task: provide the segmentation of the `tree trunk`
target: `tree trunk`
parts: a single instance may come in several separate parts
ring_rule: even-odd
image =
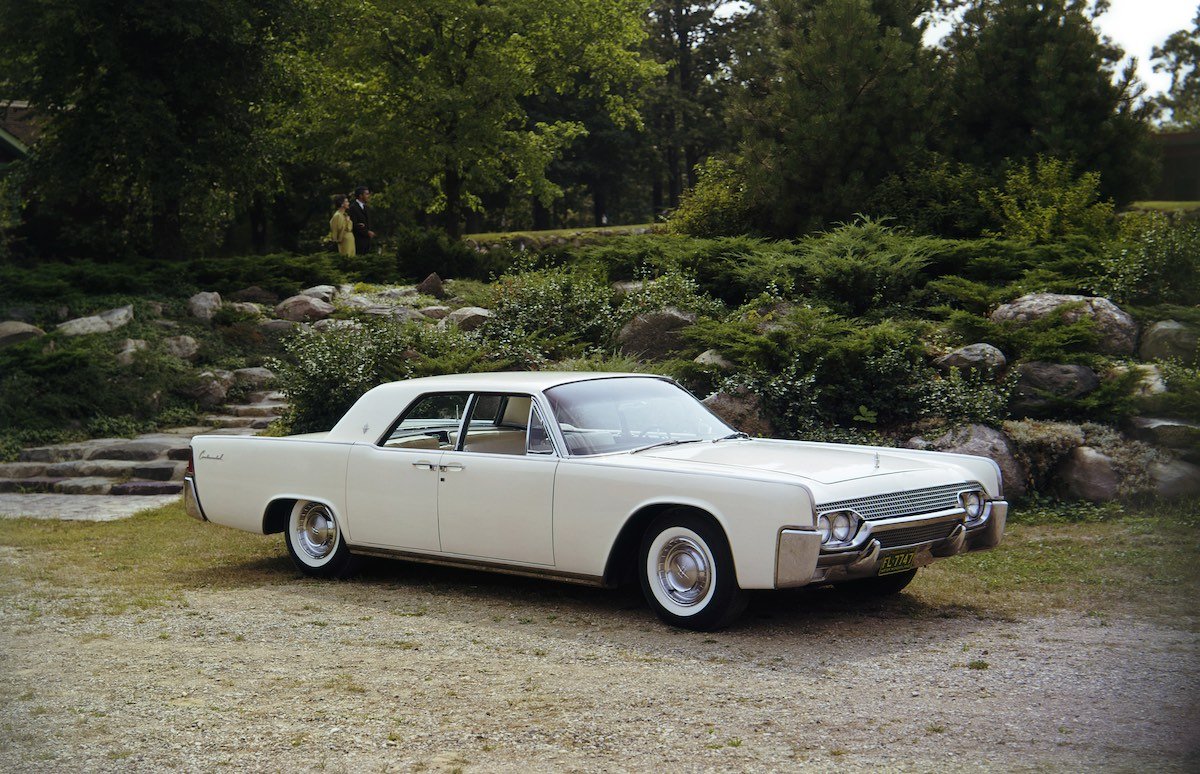
[[[179,261],[185,258],[181,219],[181,202],[178,194],[171,193],[153,197],[153,209],[151,217],[151,243],[155,259]]]
[[[462,234],[461,211],[462,181],[457,168],[453,165],[448,165],[445,171],[444,193],[446,198],[446,203],[442,220],[443,229],[447,236],[454,240],[460,238]]]

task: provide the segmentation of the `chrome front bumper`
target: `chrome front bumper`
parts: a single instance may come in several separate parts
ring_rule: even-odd
[[[190,475],[185,475],[183,481],[183,493],[185,509],[188,515],[200,521],[208,521],[201,507],[199,499],[196,491],[194,477]]]
[[[820,533],[815,530],[782,529],[778,540],[776,566],[776,588],[791,588],[817,583],[827,583],[869,577],[878,574],[881,558],[890,554],[915,550],[914,567],[928,564],[936,559],[955,555],[963,552],[993,548],[1001,542],[1008,512],[1008,502],[1001,500],[990,501],[984,515],[976,522],[967,522],[963,511],[959,510],[909,517],[875,520],[864,523],[854,541],[841,550],[821,550]],[[914,530],[917,534],[924,528],[936,528],[941,525],[951,528],[949,534],[931,540],[918,538],[914,542],[897,544],[895,540],[881,541],[892,530]]]

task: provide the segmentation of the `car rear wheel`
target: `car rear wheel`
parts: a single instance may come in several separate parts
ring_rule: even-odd
[[[353,557],[344,542],[334,513],[326,504],[310,501],[298,501],[292,509],[285,534],[288,550],[294,563],[301,572],[314,577],[342,577],[350,571]]]
[[[864,596],[889,596],[898,593],[907,587],[917,575],[917,568],[903,572],[866,578],[843,582],[835,585],[838,590],[847,593]]]
[[[723,534],[711,521],[691,512],[673,509],[655,518],[646,530],[641,544],[639,577],[644,595],[652,609],[664,621],[678,627],[704,631],[717,629],[730,624],[745,608],[748,596],[737,584],[731,552]]]

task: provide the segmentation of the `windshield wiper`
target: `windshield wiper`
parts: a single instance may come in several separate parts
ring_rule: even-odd
[[[750,435],[744,432],[739,431],[713,440],[712,442],[715,443],[721,441],[739,439],[751,439]]]
[[[701,438],[694,438],[692,439],[675,439],[663,441],[653,444],[632,450],[631,453],[635,453],[655,448],[698,442],[705,440]]]

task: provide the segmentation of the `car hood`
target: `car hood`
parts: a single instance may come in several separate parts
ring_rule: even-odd
[[[948,461],[916,459],[899,454],[891,454],[886,448],[870,449],[798,442],[755,440],[748,439],[716,442],[704,442],[658,447],[635,453],[635,456],[657,459],[793,475],[822,484],[835,484],[847,481],[898,474],[938,473],[943,475],[953,469],[955,476],[960,477],[965,473]]]

